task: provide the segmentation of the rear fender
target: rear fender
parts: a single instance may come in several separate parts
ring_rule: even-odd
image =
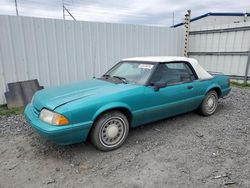
[[[205,93],[206,94],[211,90],[217,90],[215,89],[219,90],[220,93],[219,94],[220,96],[221,90],[222,92],[220,85],[218,84],[213,83],[215,84],[210,85],[207,89]]]

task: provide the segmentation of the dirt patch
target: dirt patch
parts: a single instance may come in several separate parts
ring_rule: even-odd
[[[250,187],[250,89],[233,88],[232,93],[226,98],[220,101],[216,114],[210,117],[202,117],[194,112],[143,126],[131,130],[126,142],[120,149],[110,152],[102,152],[95,149],[89,142],[85,143],[67,146],[59,146],[45,140],[33,131],[26,123],[22,115],[14,115],[7,117],[0,117],[0,187],[123,187]]]

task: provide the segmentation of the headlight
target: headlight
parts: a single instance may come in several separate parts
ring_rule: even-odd
[[[69,123],[68,119],[63,116],[59,114],[46,109],[43,109],[40,114],[39,118],[43,121],[50,124],[55,125],[64,125],[69,124]]]

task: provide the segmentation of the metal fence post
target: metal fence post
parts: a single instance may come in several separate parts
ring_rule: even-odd
[[[189,48],[188,50],[189,44],[189,36],[190,26],[191,10],[187,10],[187,14],[185,14],[184,25],[186,29],[185,33],[185,37],[184,50],[184,56],[187,57],[188,57],[188,52]]]
[[[248,76],[250,61],[250,49],[249,47],[248,57],[245,71],[244,82],[246,84],[248,80]]]

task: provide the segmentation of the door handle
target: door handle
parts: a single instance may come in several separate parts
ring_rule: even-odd
[[[193,89],[193,87],[194,86],[191,85],[187,86],[187,89]]]

